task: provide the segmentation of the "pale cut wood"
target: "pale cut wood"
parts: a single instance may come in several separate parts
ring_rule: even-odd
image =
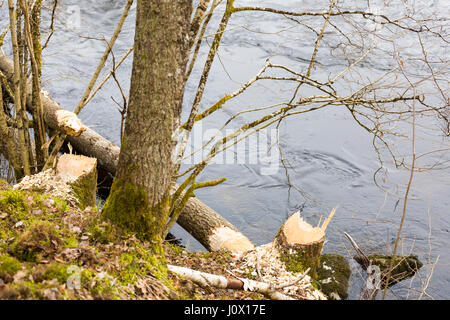
[[[319,227],[313,227],[308,223],[301,218],[299,211],[290,216],[281,228],[281,232],[285,238],[286,242],[293,245],[306,245],[323,240],[325,234],[323,229]]]
[[[79,136],[82,132],[86,130],[86,127],[82,124],[81,120],[77,117],[75,113],[62,109],[56,111],[56,115],[58,126],[66,135],[71,136],[75,136],[75,137]]]
[[[64,154],[59,158],[55,168],[51,168],[34,175],[26,176],[17,184],[13,187],[17,189],[33,191],[42,193],[65,200],[72,205],[84,209],[89,206],[95,206],[96,202],[97,170],[97,163],[96,159],[78,155]]]
[[[65,154],[58,159],[58,162],[56,168],[56,174],[68,183],[78,201],[80,208],[84,209],[89,206],[95,206],[96,201],[97,177],[97,159],[86,157],[81,155]]]
[[[44,110],[44,118],[45,122],[48,126],[61,132],[69,136],[79,136],[86,128],[75,114],[62,108],[58,103],[51,99],[48,92],[41,90],[41,95],[40,95]],[[11,86],[14,78],[14,64],[4,53],[0,47],[0,70],[6,77]],[[32,107],[32,82],[29,80],[26,85],[26,102],[29,109]]]
[[[287,270],[293,272],[300,272],[307,268],[311,268],[311,277],[317,276],[316,272],[320,264],[320,257],[322,252],[325,239],[325,232],[327,227],[335,213],[336,209],[333,209],[329,216],[322,225],[314,227],[302,219],[300,212],[296,212],[290,216],[280,229],[275,239],[275,243],[280,253],[280,258],[285,264]]]
[[[232,252],[244,252],[250,250],[254,248],[254,244],[246,237],[240,232],[234,228],[223,225],[213,229],[211,234],[209,236],[209,242],[211,246],[212,251],[217,251],[222,249],[226,249]]]
[[[56,169],[57,174],[62,175],[68,176],[72,179],[76,179],[90,173],[96,169],[97,161],[95,158],[91,158],[80,155],[66,154],[62,154],[64,155],[60,156],[57,164]]]

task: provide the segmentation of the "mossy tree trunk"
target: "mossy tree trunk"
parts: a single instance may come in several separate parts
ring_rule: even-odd
[[[24,174],[23,169],[21,168],[19,155],[16,150],[16,145],[13,131],[8,128],[6,117],[4,112],[3,99],[3,95],[1,85],[0,87],[0,153],[5,154],[8,160],[14,168],[16,178],[21,178]]]
[[[181,111],[184,88],[184,77],[188,54],[188,35],[190,27],[191,0],[168,1],[146,0],[139,0],[137,4],[134,57],[128,110],[116,174],[109,196],[103,209],[104,216],[124,228],[137,233],[142,238],[159,241],[163,230],[169,216],[170,189],[174,181],[174,164],[172,158],[176,142],[173,138],[173,134],[180,122]]]

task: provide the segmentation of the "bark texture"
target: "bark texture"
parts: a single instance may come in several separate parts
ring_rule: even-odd
[[[209,251],[218,251],[222,249],[226,249],[232,252],[243,252],[255,248],[254,244],[230,223],[206,205],[195,198],[191,198],[187,203],[182,213],[176,222],[185,229]]]
[[[190,25],[191,0],[169,1],[139,0],[137,4],[135,38],[135,45],[129,105],[116,175],[108,198],[103,210],[104,215],[114,222],[146,238],[153,239],[160,237],[170,213],[170,189],[173,183],[174,169],[173,154],[176,142],[173,138],[173,133],[179,125],[184,88],[184,77],[188,54],[188,37]]]

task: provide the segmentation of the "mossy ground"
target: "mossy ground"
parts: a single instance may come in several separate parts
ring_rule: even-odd
[[[166,263],[189,267],[206,272],[227,276],[231,257],[229,253],[188,252],[183,248],[169,242],[163,243],[164,257],[159,249],[155,253],[155,247],[151,241],[141,241],[135,235],[125,231],[108,222],[95,208],[88,207],[84,210],[74,207],[62,200],[38,193],[13,190],[10,185],[0,180],[0,299],[243,299],[263,299],[261,295],[247,292],[209,288],[202,288],[167,271]]]
[[[0,180],[0,299],[165,299],[178,296],[168,274],[164,257],[158,259],[149,245],[140,241],[135,237],[117,230],[111,224],[104,222],[95,208],[88,207],[83,211],[78,208],[69,206],[65,201],[38,193],[14,190],[7,184]]]

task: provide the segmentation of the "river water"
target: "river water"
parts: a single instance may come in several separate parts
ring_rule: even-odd
[[[220,163],[210,165],[200,177],[201,181],[226,177],[228,181],[216,187],[197,191],[197,197],[216,210],[258,245],[271,241],[281,225],[291,213],[301,209],[304,218],[312,224],[317,224],[321,216],[327,216],[333,207],[339,206],[336,214],[328,228],[324,251],[340,253],[348,257],[353,270],[349,299],[358,299],[365,280],[356,264],[350,259],[354,253],[342,232],[348,232],[367,253],[390,253],[402,212],[402,199],[409,175],[408,170],[396,169],[387,161],[388,174],[384,175],[383,190],[374,183],[374,174],[381,165],[372,144],[373,136],[359,126],[353,119],[348,111],[337,106],[299,115],[281,123],[279,135],[284,157],[289,160],[290,182],[302,191],[289,187],[283,166],[269,166],[260,159],[251,142],[242,149],[248,158],[239,160],[239,150]],[[256,75],[266,59],[301,70],[306,68],[314,46],[315,34],[297,30],[302,25],[277,15],[249,12],[236,14],[231,20],[209,78],[201,108],[205,109]],[[104,50],[104,42],[98,39],[110,37],[121,14],[125,1],[100,0],[96,1],[65,1],[60,5],[55,33],[44,53],[43,85],[64,108],[74,110]],[[395,286],[389,294],[390,298],[416,298],[420,289],[426,284],[428,275],[433,274],[423,298],[449,299],[450,295],[450,211],[450,173],[447,168],[416,173],[413,182],[400,248],[402,254],[416,253],[425,265],[413,281],[405,281]],[[205,141],[209,129],[219,128],[233,114],[243,109],[276,103],[289,96],[293,89],[292,84],[268,82],[261,82],[236,99],[225,105],[221,111],[196,126],[197,139]],[[80,115],[84,123],[115,143],[119,143],[120,115],[110,97],[121,100],[117,86],[110,80],[83,111]],[[313,75],[320,79],[345,67],[345,59],[338,54],[329,55],[336,43],[331,36],[320,49]],[[297,11],[307,8],[327,10],[326,1],[284,1],[237,1],[236,7],[247,4]],[[438,123],[427,117],[423,140],[418,138],[418,147],[425,151],[448,148],[449,140],[439,136]],[[382,73],[395,62],[393,58],[379,54],[358,66],[360,74],[370,78]],[[134,42],[134,6],[114,49],[117,61]],[[203,249],[190,235],[178,226],[172,231],[189,250]],[[197,66],[186,88],[185,105],[189,106],[193,100],[201,67]],[[131,59],[127,59],[117,72],[122,87],[128,92],[131,70]],[[402,157],[409,159],[411,152],[409,139],[390,139]],[[435,9],[448,18],[449,6],[442,1],[423,1],[416,4]],[[444,164],[450,160],[450,153],[440,152],[429,157]],[[199,61],[204,61],[212,37],[209,37],[200,50]],[[212,35],[220,18],[221,7],[205,34]],[[245,114],[230,127],[235,129],[255,116]],[[366,1],[343,1],[348,8],[365,7]],[[0,16],[2,31],[7,22],[7,12],[4,3]],[[319,30],[324,20],[304,20]],[[263,132],[273,144],[273,126]],[[186,160],[183,167],[189,167]]]

